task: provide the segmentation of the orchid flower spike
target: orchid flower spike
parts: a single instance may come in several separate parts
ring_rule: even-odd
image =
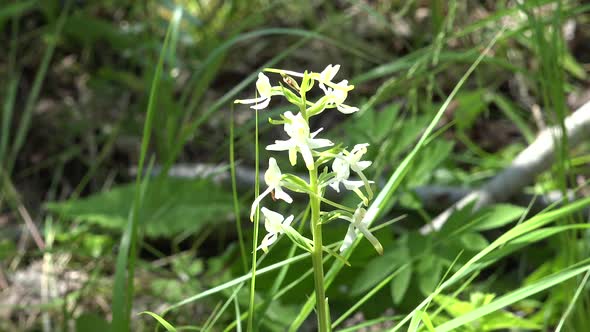
[[[350,223],[349,227],[342,244],[340,248],[340,253],[348,249],[356,239],[358,236],[357,231],[363,234],[367,239],[373,246],[377,252],[381,255],[383,254],[383,247],[375,236],[369,231],[368,226],[368,219],[365,219],[366,211],[362,206],[362,202],[357,208],[354,213],[352,218],[345,216],[340,216],[339,218],[349,221]]]
[[[268,252],[268,247],[274,243],[278,238],[279,234],[283,233],[283,227],[288,227],[292,222],[295,216],[291,215],[285,219],[282,215],[276,212],[270,210],[264,207],[262,207],[261,211],[265,218],[264,224],[265,228],[268,233],[263,239],[260,246],[256,250],[261,249],[265,252]]]
[[[325,139],[318,139],[314,138],[323,128],[320,129],[310,134],[310,129],[308,124],[300,112],[294,116],[292,112],[288,111],[283,115],[287,119],[284,125],[285,132],[289,135],[290,139],[285,141],[283,140],[275,140],[275,143],[266,147],[267,150],[274,151],[289,151],[289,159],[292,165],[295,165],[297,160],[297,152],[301,153],[306,165],[309,170],[313,170],[315,166],[312,151],[315,149],[327,147],[333,145],[332,141]]]
[[[266,108],[269,104],[272,96],[277,95],[282,95],[282,92],[277,89],[273,89],[271,85],[268,77],[263,73],[259,73],[258,78],[256,85],[258,93],[260,96],[257,98],[241,100],[235,100],[234,103],[247,104],[254,104],[256,105],[249,107],[256,110],[260,110]]]
[[[288,203],[292,203],[292,199],[282,188],[282,178],[283,176],[280,169],[277,164],[276,159],[271,157],[269,160],[269,165],[267,170],[264,175],[264,179],[267,186],[266,190],[256,198],[252,205],[251,209],[250,220],[254,220],[253,219],[256,208],[264,197],[266,196],[274,190],[274,198],[283,200]]]

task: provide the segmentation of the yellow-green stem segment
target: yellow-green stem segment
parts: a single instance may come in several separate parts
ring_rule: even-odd
[[[311,226],[314,246],[313,247],[312,258],[314,274],[316,301],[316,309],[318,317],[318,332],[325,332],[329,331],[328,310],[325,293],[324,282],[324,276],[322,258],[322,232],[320,220],[320,205],[322,201],[317,197],[321,195],[317,181],[317,169],[309,170],[310,182],[311,191],[316,195],[310,195],[311,215]]]

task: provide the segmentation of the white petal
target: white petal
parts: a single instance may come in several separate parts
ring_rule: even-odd
[[[336,174],[337,179],[341,180],[344,179],[348,179],[350,173],[349,164],[344,160],[338,157],[338,156],[342,157],[342,154],[339,154],[334,160],[332,165],[332,169]]]
[[[289,204],[293,202],[293,199],[284,191],[283,191],[281,187],[276,187],[274,196],[276,199],[280,199],[283,200]]]
[[[268,247],[274,243],[277,239],[277,235],[273,233],[268,233],[263,239],[260,246],[256,249],[258,250],[261,249],[265,252],[269,251],[268,250]]]
[[[275,158],[271,157],[270,159],[269,157],[269,165],[267,170],[264,175],[265,182],[267,186],[272,187],[278,187],[282,178],[282,174],[279,167],[278,166]]]
[[[289,149],[289,159],[292,166],[295,166],[297,161],[297,148],[295,147],[293,147]]]
[[[347,232],[340,248],[340,252],[342,252],[348,249],[356,239],[357,237],[353,224],[350,224],[348,228]]]
[[[284,217],[279,213],[271,210],[265,207],[262,207],[261,210],[266,219],[272,223],[276,224],[280,224],[284,219]]]
[[[255,199],[251,207],[250,219],[252,222],[256,208],[260,203],[263,198],[270,193],[273,189],[273,187],[268,187],[266,190]]]
[[[356,112],[359,111],[359,108],[343,104],[339,104],[337,107],[337,108],[341,113],[346,114],[351,114]]]
[[[262,206],[261,211],[265,218],[265,227],[268,233],[280,233],[280,226],[284,219],[284,217],[279,213],[270,210]]]
[[[235,100],[234,103],[245,104],[247,104],[258,103],[263,101],[268,98],[266,97],[260,97],[256,98],[240,100]]]
[[[367,148],[370,144],[368,143],[363,143],[359,144],[356,144],[353,148],[351,152],[351,154],[355,154],[357,152]],[[363,152],[363,153],[364,154],[366,151]]]
[[[354,189],[362,187],[364,184],[364,182],[363,181],[359,181],[343,180],[344,187],[348,190],[354,190]]]
[[[275,140],[275,143],[267,146],[265,150],[274,151],[285,151],[290,149],[295,146],[294,145],[294,141],[290,139],[291,140]]]
[[[319,128],[319,129],[312,133],[311,133],[310,137],[313,138],[320,132],[324,129],[323,128]]]
[[[305,75],[302,73],[293,71],[285,70],[280,70],[282,73],[293,76],[299,77],[303,77]]]
[[[294,220],[294,216],[292,215],[291,215],[285,219],[282,224],[282,225],[286,227],[291,225],[292,221]]]
[[[329,186],[333,188],[335,191],[339,193],[340,192],[339,187],[340,181],[335,181],[331,183],[329,183]]]
[[[271,98],[269,97],[268,96],[265,100],[260,103],[253,106],[251,106],[249,107],[256,110],[260,110],[265,108],[269,105]]]
[[[330,140],[326,139],[308,139],[308,143],[310,148],[315,149],[331,146],[335,145]]]
[[[258,79],[256,83],[257,90],[261,97],[270,98],[271,94],[272,87],[270,83],[269,79],[265,74],[261,72],[258,76]]]
[[[314,162],[313,157],[311,151],[309,147],[305,145],[301,145],[300,144],[299,149],[305,162],[306,166],[309,170],[313,170],[315,166],[314,167]]]
[[[370,161],[360,161],[355,164],[356,165],[351,165],[351,168],[356,172],[360,172],[371,166],[372,162]]]

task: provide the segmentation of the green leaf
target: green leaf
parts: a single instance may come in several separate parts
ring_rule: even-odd
[[[206,225],[223,221],[233,211],[231,194],[224,191],[209,180],[205,179],[191,180],[171,178],[162,178],[149,184],[139,215],[139,220],[145,228],[146,235],[153,237],[174,235],[184,232],[195,232]],[[110,229],[121,230],[125,227],[134,198],[135,184],[131,183],[115,187],[108,191],[96,194],[86,198],[61,202],[48,203],[46,207],[51,211],[73,219],[77,219],[99,225]]]
[[[400,261],[395,257],[401,252],[398,250],[391,250],[385,255],[377,257],[370,261],[363,269],[357,277],[351,289],[350,293],[354,296],[361,294],[371,288],[385,278],[400,266]]]
[[[478,233],[467,233],[460,236],[459,240],[465,249],[472,251],[478,251],[482,250],[490,244],[485,237]]]
[[[485,90],[481,89],[475,91],[458,94],[456,98],[458,105],[454,113],[454,117],[456,121],[458,130],[465,130],[471,127],[480,113],[487,109],[487,102],[485,97],[484,99],[484,94]]]
[[[407,268],[401,270],[399,274],[392,281],[390,285],[391,294],[394,304],[398,305],[403,299],[405,295],[410,284],[412,273],[412,265],[409,263]]]
[[[503,296],[498,298],[490,303],[460,316],[437,327],[437,332],[441,332],[456,331],[456,329],[480,318],[495,312],[507,306],[515,303],[521,300],[548,289],[567,280],[590,270],[590,265],[587,260],[554,274],[542,279],[535,283],[528,286],[522,287]]]
[[[175,332],[177,331],[176,328],[166,321],[165,319],[154,313],[149,311],[144,311],[139,313],[140,314],[146,314],[151,316],[157,320],[167,331],[171,332]]]
[[[477,212],[474,216],[473,222],[475,225],[473,229],[479,231],[487,230],[501,227],[521,217],[526,212],[525,208],[507,204],[497,204],[492,206],[486,207]]]
[[[77,318],[76,317],[75,326],[75,332],[106,332],[111,331],[111,327],[106,319],[96,314],[90,313],[84,313]]]
[[[440,281],[443,270],[442,262],[439,257],[431,253],[430,255],[426,255],[424,259],[420,263],[418,268],[419,280],[419,287],[421,291],[424,295],[428,295],[432,293],[435,289]]]
[[[524,329],[540,329],[539,324],[528,319],[520,317],[508,311],[501,310],[492,313],[486,316],[482,316],[478,321],[468,325],[475,328],[479,331],[490,331],[521,328]],[[488,294],[484,295],[480,293],[472,294],[472,302],[463,301],[449,296],[441,295],[434,298],[434,301],[438,303],[448,314],[455,318],[459,318],[479,308],[484,307],[492,303],[493,294]],[[473,298],[477,298],[477,295],[483,295],[487,300],[479,304],[473,302]]]

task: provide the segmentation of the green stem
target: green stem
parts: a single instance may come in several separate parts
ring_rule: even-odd
[[[313,247],[312,258],[314,274],[316,301],[316,309],[318,317],[318,330],[321,332],[325,332],[329,331],[329,327],[324,282],[324,276],[322,258],[322,232],[320,220],[320,206],[321,202],[319,198],[319,191],[317,177],[317,170],[315,169],[309,171],[310,179],[310,184],[311,190],[316,194],[310,195],[311,217],[311,226],[314,246]]]

